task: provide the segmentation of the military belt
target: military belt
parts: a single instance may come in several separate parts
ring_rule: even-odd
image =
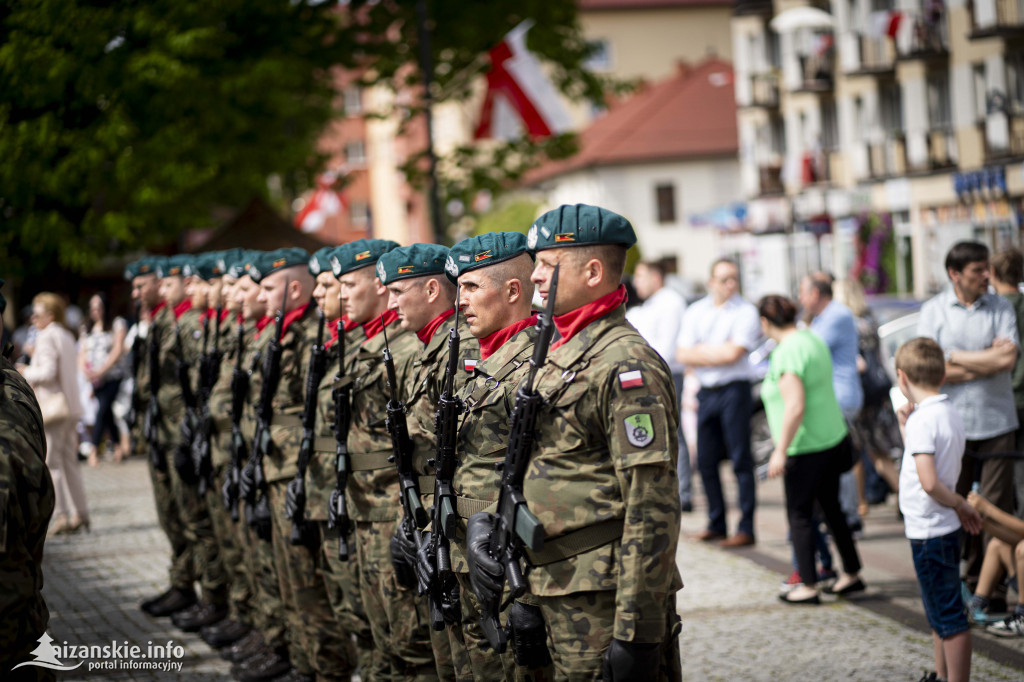
[[[231,416],[222,414],[212,418],[212,422],[215,428],[218,433],[223,433],[231,429],[233,424]]]
[[[467,519],[474,514],[480,512],[485,511],[491,513],[495,512],[497,508],[497,502],[484,500],[473,498],[458,496],[456,499],[456,506],[457,512],[460,518]]]
[[[538,566],[553,563],[581,554],[605,545],[622,536],[624,523],[623,519],[612,519],[600,523],[585,527],[549,541],[545,541],[543,549],[537,553],[526,549],[531,565]]]
[[[287,414],[275,413],[272,418],[270,424],[271,426],[292,427],[298,427],[302,425],[301,415],[295,414]]]
[[[351,471],[367,471],[383,469],[394,465],[387,460],[391,455],[391,450],[372,453],[349,454]],[[336,455],[337,441],[334,437],[319,437],[314,440],[314,454]]]

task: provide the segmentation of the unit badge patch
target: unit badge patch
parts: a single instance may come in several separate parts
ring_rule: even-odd
[[[645,413],[641,413],[630,416],[624,419],[627,439],[630,444],[638,448],[642,448],[646,447],[652,443],[654,439],[654,431],[651,416]]]

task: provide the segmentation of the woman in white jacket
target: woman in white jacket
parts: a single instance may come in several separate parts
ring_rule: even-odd
[[[51,475],[55,491],[55,506],[50,534],[75,532],[84,526],[88,531],[90,523],[85,492],[77,458],[77,437],[76,426],[83,412],[80,400],[77,373],[77,355],[74,336],[64,326],[65,304],[60,297],[52,293],[39,293],[33,300],[32,321],[38,332],[34,351],[29,365],[17,367],[34,390],[44,413],[44,428],[47,448],[46,463]],[[48,410],[46,405],[60,404],[58,396],[62,394],[67,406]],[[52,414],[60,414],[60,418],[52,418]]]

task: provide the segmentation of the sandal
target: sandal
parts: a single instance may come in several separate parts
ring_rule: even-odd
[[[816,592],[811,596],[799,599],[791,598],[791,592],[785,592],[778,595],[779,600],[787,604],[794,605],[818,605],[821,603],[819,594]]]

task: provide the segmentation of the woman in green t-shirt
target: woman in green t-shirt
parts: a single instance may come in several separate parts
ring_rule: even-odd
[[[833,390],[831,357],[827,345],[810,330],[797,330],[795,323],[797,311],[794,303],[785,297],[772,295],[763,298],[758,306],[763,332],[777,343],[770,356],[770,367],[762,385],[761,395],[775,447],[769,461],[768,477],[783,475],[790,532],[802,585],[779,596],[783,602],[801,604],[820,604],[814,558],[814,503],[819,503],[841,556],[844,571],[831,590],[841,595],[863,590],[864,584],[859,577],[861,565],[855,544],[839,503],[839,478],[847,428]]]

